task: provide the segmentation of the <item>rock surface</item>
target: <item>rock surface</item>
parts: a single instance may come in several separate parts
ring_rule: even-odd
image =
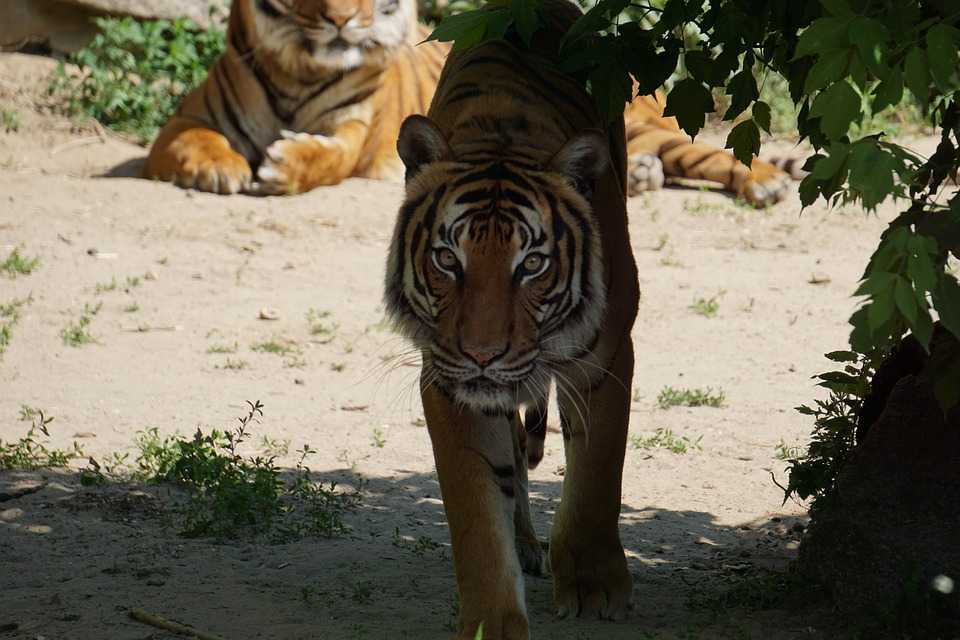
[[[0,5],[0,48],[7,50],[17,50],[30,46],[47,47],[54,52],[65,53],[75,51],[91,40],[97,32],[91,18],[104,15],[119,16],[131,16],[141,19],[171,19],[184,16],[205,27],[211,23],[210,12],[211,7],[223,7],[222,3],[211,0],[4,0]]]

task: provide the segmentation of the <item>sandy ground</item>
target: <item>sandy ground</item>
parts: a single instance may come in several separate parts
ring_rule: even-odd
[[[117,486],[80,488],[75,473],[2,474],[5,487],[25,477],[45,481],[42,490],[0,502],[0,638],[173,638],[127,618],[128,607],[140,607],[229,638],[445,638],[455,617],[455,589],[444,517],[416,388],[417,367],[389,368],[386,359],[404,347],[383,323],[381,276],[401,187],[357,179],[299,197],[265,198],[210,196],[129,177],[145,149],[33,109],[51,61],[8,54],[0,56],[0,106],[20,112],[20,132],[0,134],[0,259],[16,247],[42,261],[34,275],[0,279],[0,303],[32,294],[0,365],[0,439],[17,439],[30,424],[17,420],[22,404],[53,415],[51,444],[64,447],[76,440],[97,459],[132,449],[136,432],[154,426],[165,434],[232,424],[249,400],[262,400],[265,414],[246,450],[253,454],[264,436],[291,445],[279,463],[294,465],[294,450],[307,443],[318,452],[309,462],[317,477],[350,487],[365,479],[361,505],[347,516],[351,535],[335,539],[306,538],[283,544],[189,540],[177,537],[165,491]],[[743,208],[722,194],[672,188],[629,201],[630,231],[644,293],[634,333],[637,357],[631,432],[642,435],[664,427],[701,445],[681,456],[662,449],[629,448],[624,473],[622,534],[635,582],[635,612],[625,624],[554,620],[549,579],[527,578],[527,597],[534,638],[766,638],[831,637],[829,614],[702,605],[703,601],[786,565],[796,552],[804,509],[783,499],[770,474],[786,480],[775,446],[804,443],[812,424],[792,408],[817,396],[811,376],[831,366],[820,354],[845,346],[852,290],[891,208],[875,217],[817,206],[800,213],[796,197],[766,212]],[[546,538],[562,481],[562,438],[550,433],[545,460],[532,474],[534,516],[539,533]],[[727,400],[723,408],[657,408],[656,395],[666,386],[722,388]],[[89,304],[103,304],[89,327],[97,342],[78,348],[65,345],[59,334]],[[299,345],[296,357],[254,352],[253,344],[278,337]],[[333,339],[310,335],[307,310],[327,311]],[[688,308],[700,297],[717,299],[720,311],[711,319]],[[235,354],[208,354],[213,345],[235,345]],[[258,319],[261,308],[276,309],[278,320]],[[117,290],[96,293],[97,285],[116,279]]]

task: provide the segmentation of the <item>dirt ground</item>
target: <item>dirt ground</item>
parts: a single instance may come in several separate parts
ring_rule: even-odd
[[[347,516],[351,535],[335,539],[307,538],[281,544],[189,540],[177,536],[165,490],[125,486],[80,487],[76,472],[3,473],[0,482],[0,638],[131,639],[174,637],[127,618],[128,608],[139,607],[228,638],[446,638],[455,619],[455,588],[446,526],[416,387],[418,367],[389,368],[387,358],[405,347],[383,323],[382,280],[386,251],[401,193],[400,185],[357,180],[292,198],[217,197],[132,178],[145,149],[35,108],[52,61],[5,53],[0,56],[0,106],[20,113],[19,132],[0,132],[0,259],[16,247],[42,261],[33,275],[0,279],[0,303],[31,295],[0,364],[0,440],[18,439],[30,425],[17,419],[23,404],[52,415],[51,444],[65,448],[75,440],[98,460],[132,448],[137,431],[153,426],[164,434],[232,424],[250,399],[263,401],[265,414],[246,450],[253,453],[264,436],[291,445],[279,463],[294,465],[294,450],[307,443],[318,452],[308,461],[318,477],[352,487],[365,478],[361,504]],[[722,194],[686,189],[668,189],[629,201],[630,229],[643,295],[634,334],[637,355],[631,433],[644,435],[663,427],[700,444],[680,456],[664,449],[628,448],[624,475],[622,533],[635,583],[633,616],[622,624],[554,619],[549,579],[527,577],[527,597],[534,638],[828,638],[834,622],[825,608],[808,612],[731,604],[721,595],[737,587],[763,602],[766,571],[784,568],[795,554],[805,514],[801,505],[785,503],[771,476],[786,481],[776,446],[805,443],[812,424],[792,408],[819,395],[810,377],[831,365],[820,354],[845,346],[855,283],[893,207],[872,216],[817,205],[801,213],[796,195],[768,211],[748,210]],[[537,531],[546,538],[562,481],[562,438],[550,432],[544,462],[531,475]],[[724,407],[658,409],[656,396],[664,386],[723,389]],[[89,328],[97,342],[77,348],[65,345],[59,333],[89,305],[103,303]],[[252,345],[275,337],[297,343],[298,356],[255,352]],[[312,336],[305,316],[310,309],[327,312],[331,335]],[[705,318],[689,309],[695,299],[717,298],[717,316]],[[33,480],[40,490],[12,498],[9,489]],[[207,353],[211,346],[235,344],[236,354]],[[264,308],[276,310],[276,320],[259,319]],[[115,278],[117,290],[96,292]]]

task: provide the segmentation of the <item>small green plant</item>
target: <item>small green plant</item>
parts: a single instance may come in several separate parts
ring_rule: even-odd
[[[267,534],[279,539],[310,535],[329,537],[345,533],[344,514],[359,502],[359,491],[348,493],[338,491],[335,483],[325,484],[312,481],[305,459],[316,452],[307,445],[297,451],[299,456],[292,480],[284,481],[281,471],[274,462],[278,455],[286,455],[290,441],[278,441],[263,436],[261,443],[265,455],[243,456],[238,449],[249,439],[251,426],[262,417],[262,403],[248,402],[249,410],[235,429],[202,431],[199,427],[190,440],[180,435],[161,436],[157,428],[149,428],[138,433],[136,444],[138,452],[134,468],[127,470],[126,457],[116,456],[108,466],[91,459],[86,472],[88,484],[98,483],[108,477],[127,477],[138,481],[175,483],[187,490],[189,499],[182,509],[181,535],[192,537],[236,538],[248,534]]]
[[[383,448],[386,443],[386,438],[384,433],[382,429],[378,427],[374,427],[372,434],[372,446],[375,446],[377,448]]]
[[[715,317],[719,309],[719,303],[716,296],[706,299],[702,297],[696,298],[688,308],[696,314],[708,318]]]
[[[0,272],[5,273],[9,278],[14,278],[18,275],[29,275],[39,266],[40,262],[39,257],[27,258],[20,253],[19,249],[15,247],[4,261],[0,263]]]
[[[134,313],[139,311],[141,306],[136,302],[132,302],[124,307],[123,310],[126,313]]]
[[[285,338],[275,338],[268,340],[255,343],[251,345],[251,349],[256,352],[266,353],[270,353],[283,356],[299,352],[299,346],[292,340]]]
[[[167,121],[184,95],[203,80],[212,64],[225,48],[225,33],[215,25],[205,31],[187,19],[140,21],[129,18],[99,18],[95,20],[99,33],[90,44],[67,59],[80,68],[77,74],[68,73],[65,65],[61,64],[51,82],[50,91],[65,100],[69,114],[89,116],[116,130],[134,135],[145,143]]]
[[[335,372],[343,372],[346,367],[346,363],[340,362],[330,363],[330,369]]]
[[[712,387],[688,389],[665,386],[658,395],[657,400],[658,405],[662,410],[677,406],[694,407],[704,406],[716,408],[723,407],[725,400],[725,393],[719,389],[714,391]]]
[[[804,453],[803,447],[799,445],[789,445],[781,438],[777,445],[775,447],[775,457],[780,460],[784,461],[793,460],[798,460],[803,457]]]
[[[243,370],[248,368],[249,364],[246,360],[240,359],[235,360],[228,357],[222,365],[215,365],[215,369],[230,370]]]
[[[784,490],[784,502],[793,495],[802,500],[812,497],[811,514],[833,496],[837,479],[841,469],[855,447],[857,415],[869,391],[876,368],[868,358],[849,351],[835,351],[825,355],[832,361],[843,364],[843,370],[824,373],[814,377],[821,381],[817,384],[831,391],[826,400],[816,400],[813,407],[805,405],[795,408],[799,413],[813,417],[815,422],[810,444],[804,454],[787,459],[789,480]]]
[[[237,352],[238,348],[238,343],[234,342],[232,345],[226,344],[215,344],[208,347],[206,352],[209,354],[233,354]]]
[[[317,337],[313,340],[322,344],[330,343],[335,337],[339,325],[335,322],[325,322],[331,315],[329,311],[321,311],[311,308],[306,312],[306,317],[310,330],[310,335]]]
[[[4,304],[0,304],[0,357],[4,354],[12,339],[14,326],[18,323],[20,315],[20,308],[33,302],[32,294],[26,298],[15,299],[8,303]]]
[[[668,428],[657,428],[653,434],[647,435],[639,434],[631,435],[629,440],[631,445],[634,449],[665,449],[675,454],[682,455],[692,450],[701,451],[702,434],[693,441],[686,436],[677,436]]]
[[[19,420],[22,422],[30,422],[39,414],[40,410],[25,404],[21,404],[19,411]]]
[[[129,290],[140,286],[141,282],[141,278],[138,276],[127,276],[126,281],[125,291],[129,292]]]
[[[71,460],[83,455],[80,445],[74,440],[72,450],[61,450],[49,447],[45,441],[50,437],[48,426],[55,418],[45,416],[42,410],[36,410],[32,413],[25,414],[21,406],[21,421],[25,415],[30,415],[31,425],[25,436],[16,441],[5,442],[0,438],[0,469],[30,470],[43,468],[66,467]]]
[[[285,456],[289,453],[290,441],[289,439],[273,439],[266,435],[263,435],[260,442],[260,449],[265,455],[275,457],[281,457]]]
[[[16,109],[3,107],[5,108],[0,108],[0,127],[7,133],[13,133],[19,131],[20,125],[20,114]]]
[[[117,290],[119,285],[115,277],[108,282],[100,283],[95,284],[95,294],[100,294]]]
[[[96,340],[89,331],[89,325],[91,324],[93,317],[97,315],[102,307],[102,303],[99,303],[92,308],[89,304],[85,304],[83,313],[80,316],[77,321],[69,324],[61,332],[61,336],[65,344],[72,347],[79,347],[91,343],[96,342]]]

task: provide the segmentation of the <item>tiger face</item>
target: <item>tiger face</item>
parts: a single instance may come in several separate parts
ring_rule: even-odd
[[[416,23],[416,7],[413,0],[245,0],[249,6],[258,43],[258,48],[276,58],[284,69],[293,74],[314,73],[325,70],[349,70],[365,64],[385,65],[391,52],[405,42],[411,29]]]
[[[556,368],[586,354],[596,340],[605,307],[602,257],[595,217],[589,203],[589,184],[605,167],[609,159],[605,139],[598,133],[585,133],[570,140],[544,168],[523,160],[497,159],[492,161],[458,160],[438,128],[429,119],[415,115],[404,122],[397,147],[407,169],[407,193],[397,221],[387,269],[387,309],[400,328],[426,355],[430,380],[463,405],[487,412],[503,412],[543,397]]]

